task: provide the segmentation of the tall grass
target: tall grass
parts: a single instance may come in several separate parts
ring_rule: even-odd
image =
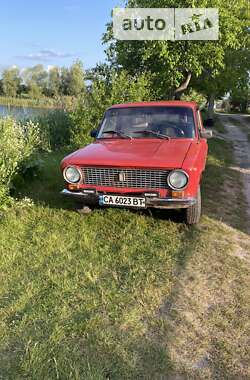
[[[45,97],[36,99],[17,97],[10,97],[0,96],[0,105],[13,106],[20,107],[41,108],[54,108],[58,106],[58,102],[54,100],[56,99]]]
[[[39,124],[40,128],[41,136],[42,148],[47,151],[56,150],[69,145],[70,143],[70,136],[72,125],[72,121],[68,112],[62,109],[58,109],[47,113],[34,119],[37,124]]]
[[[67,108],[67,109],[71,108],[72,104],[74,104],[74,97],[68,96],[60,96],[52,98],[44,96],[40,98],[18,97],[12,97],[0,96],[0,105],[3,105],[11,107],[37,108],[60,108],[64,109]]]

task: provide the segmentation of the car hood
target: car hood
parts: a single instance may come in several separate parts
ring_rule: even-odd
[[[132,140],[124,139],[112,139],[114,140],[103,141],[105,140],[97,141],[67,156],[62,162],[62,167],[69,165],[79,165],[102,166],[135,167],[181,168],[187,153],[193,141],[192,139],[174,139],[170,140],[160,139],[136,139]]]

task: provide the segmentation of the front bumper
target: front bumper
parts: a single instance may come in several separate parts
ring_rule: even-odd
[[[145,196],[146,200],[146,208],[172,209],[178,209],[187,208],[196,204],[196,198],[189,197],[189,198],[176,199],[172,198],[167,198],[149,197]],[[99,193],[90,194],[79,191],[80,192],[75,192],[64,189],[61,193],[61,195],[71,198],[81,203],[88,205],[99,205]]]

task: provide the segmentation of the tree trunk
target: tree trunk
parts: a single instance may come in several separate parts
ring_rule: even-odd
[[[214,117],[214,110],[215,98],[214,94],[210,94],[208,100],[208,119],[213,119]]]
[[[192,76],[193,75],[189,72],[185,81],[175,90],[174,95],[174,99],[176,100],[180,100],[182,94],[187,88],[190,82]]]

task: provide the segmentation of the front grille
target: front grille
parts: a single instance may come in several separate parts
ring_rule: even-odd
[[[164,189],[168,188],[167,181],[167,176],[169,171],[165,170],[153,169],[142,169],[114,168],[92,167],[81,167],[84,177],[84,183],[88,185],[105,186],[110,187],[127,188],[160,189]]]

